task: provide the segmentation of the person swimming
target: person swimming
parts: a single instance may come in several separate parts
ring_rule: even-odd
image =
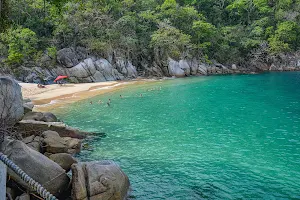
[[[140,93],[140,97],[143,97],[142,93],[141,95]]]
[[[111,99],[109,99],[108,102],[111,103]]]
[[[97,102],[100,104],[104,103],[100,100]]]
[[[121,98],[123,98],[121,94],[120,97]]]
[[[90,103],[91,104],[93,104],[92,100]]]

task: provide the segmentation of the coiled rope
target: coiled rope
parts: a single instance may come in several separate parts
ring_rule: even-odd
[[[0,152],[0,160],[16,173],[16,174],[20,176],[23,181],[24,181],[42,197],[47,200],[58,200],[58,199],[44,188],[44,187],[34,180],[21,169],[9,159],[8,160],[7,156]]]

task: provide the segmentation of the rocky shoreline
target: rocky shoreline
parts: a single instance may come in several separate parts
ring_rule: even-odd
[[[125,80],[130,80],[138,78],[152,78],[175,77],[198,76],[202,76],[226,74],[245,74],[258,73],[266,71],[296,71],[300,70],[300,54],[296,53],[292,55],[282,55],[272,61],[266,61],[260,56],[252,62],[242,66],[233,63],[224,65],[215,61],[210,61],[209,64],[197,59],[189,58],[176,60],[170,57],[163,57],[156,55],[153,61],[143,61],[137,62],[112,55],[104,57],[99,57],[92,55],[84,47],[64,48],[58,51],[55,60],[46,55],[37,63],[25,63],[13,70],[1,66],[0,74],[11,76],[17,80],[28,83],[50,84],[58,75],[65,75],[69,77],[69,82],[74,83],[86,83]]]
[[[32,112],[33,105],[30,101],[22,99],[20,87],[14,80],[6,77],[0,77],[0,106],[1,122],[0,131],[1,135],[0,139],[0,152],[4,154],[32,178],[38,182],[59,199],[87,200],[126,199],[130,184],[127,176],[115,162],[109,161],[79,162],[73,156],[81,151],[82,139],[92,133],[87,133],[70,127],[59,121],[55,115],[51,113]],[[8,168],[6,195],[8,200],[15,199],[39,199],[37,193],[14,172]]]

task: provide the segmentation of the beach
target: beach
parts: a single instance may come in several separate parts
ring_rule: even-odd
[[[123,81],[113,81],[93,83],[88,83],[68,84],[60,85],[56,84],[50,85],[46,85],[45,88],[38,88],[37,84],[31,83],[18,83],[21,87],[22,93],[24,99],[29,99],[35,104],[34,111],[48,111],[55,107],[61,106],[78,101],[99,95],[121,89],[130,85],[143,84],[156,81],[152,79],[135,79],[137,80]]]

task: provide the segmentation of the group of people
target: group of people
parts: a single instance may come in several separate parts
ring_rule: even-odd
[[[148,91],[161,90],[161,87],[157,88],[156,90],[156,88],[152,88],[147,90]],[[111,99],[108,99],[107,103],[106,103],[109,108],[111,105]],[[98,101],[99,104],[103,104],[104,102],[101,100]],[[143,94],[142,93],[138,96],[143,97]],[[90,101],[90,104],[93,104],[93,101]],[[121,96],[120,94],[120,98],[123,98],[122,94]]]

